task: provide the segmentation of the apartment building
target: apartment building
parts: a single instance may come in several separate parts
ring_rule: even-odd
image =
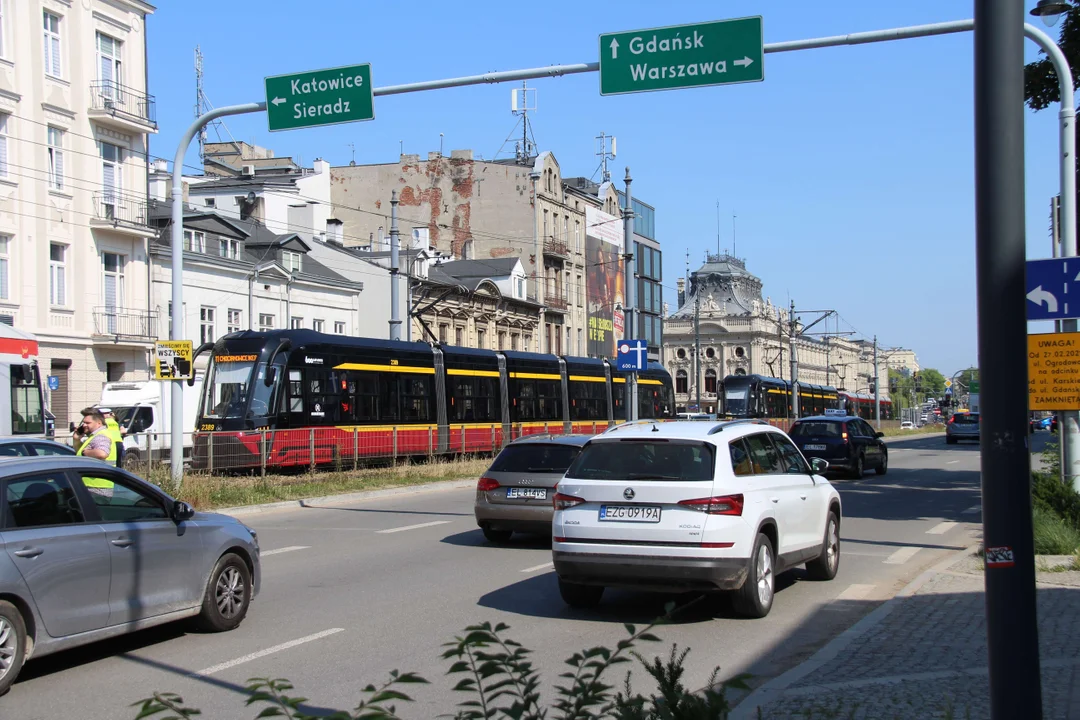
[[[147,376],[149,350],[158,332],[158,318],[148,305],[147,255],[153,231],[148,225],[146,194],[148,136],[157,131],[153,97],[147,93],[146,22],[155,7],[139,0],[0,0],[0,321],[38,336],[42,374],[58,376],[59,387],[50,398],[58,429],[64,429],[82,407],[97,400],[105,381]]]

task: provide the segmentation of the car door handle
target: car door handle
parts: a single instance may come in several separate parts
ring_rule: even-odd
[[[779,501],[779,497],[774,496],[769,499],[774,503],[778,503]]]
[[[134,540],[125,537],[121,537],[111,541],[111,544],[118,547],[126,547],[130,546],[134,544]]]
[[[800,496],[802,500],[806,500],[808,496],[805,494],[801,494]]]
[[[38,547],[30,547],[20,550],[14,551],[13,555],[23,558],[33,558],[43,553],[45,549]]]

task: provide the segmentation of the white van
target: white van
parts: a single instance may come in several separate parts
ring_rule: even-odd
[[[111,408],[124,433],[124,466],[135,470],[149,459],[164,461],[170,457],[172,381],[145,380],[141,381],[106,383],[98,406]],[[203,377],[197,376],[192,387],[183,382],[184,425],[183,452],[185,459],[190,458],[197,411],[203,385]]]

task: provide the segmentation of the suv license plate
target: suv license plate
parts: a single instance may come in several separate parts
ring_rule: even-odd
[[[535,488],[508,488],[506,497],[509,499],[518,499],[522,498],[542,500],[547,500],[547,490]]]
[[[808,444],[804,446],[804,450],[813,451],[823,451],[827,449],[826,445],[822,444]]]
[[[658,523],[660,520],[661,510],[660,506],[616,505],[601,505],[599,513],[599,521],[616,521]]]

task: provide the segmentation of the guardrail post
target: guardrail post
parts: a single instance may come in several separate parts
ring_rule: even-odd
[[[264,429],[260,434],[260,473],[263,478],[266,474],[267,457],[266,438],[266,432]]]
[[[209,438],[208,441],[208,471],[211,475],[213,472],[213,457],[214,433],[208,433]],[[172,447],[172,443],[170,443],[170,458],[174,452],[175,454],[176,448]],[[180,450],[182,456],[182,446]]]
[[[310,471],[313,473],[316,467],[315,452],[315,428],[309,428],[309,451]]]
[[[354,426],[353,431],[353,472],[357,471],[358,467],[358,428]]]
[[[491,427],[491,449],[493,453],[496,448],[496,430],[494,424]]]
[[[398,427],[393,425],[392,434],[392,452],[393,462],[396,466],[397,461],[398,447]]]
[[[428,433],[429,437],[428,438],[428,454],[429,458],[433,457],[434,453],[433,440],[434,428],[429,425]]]

